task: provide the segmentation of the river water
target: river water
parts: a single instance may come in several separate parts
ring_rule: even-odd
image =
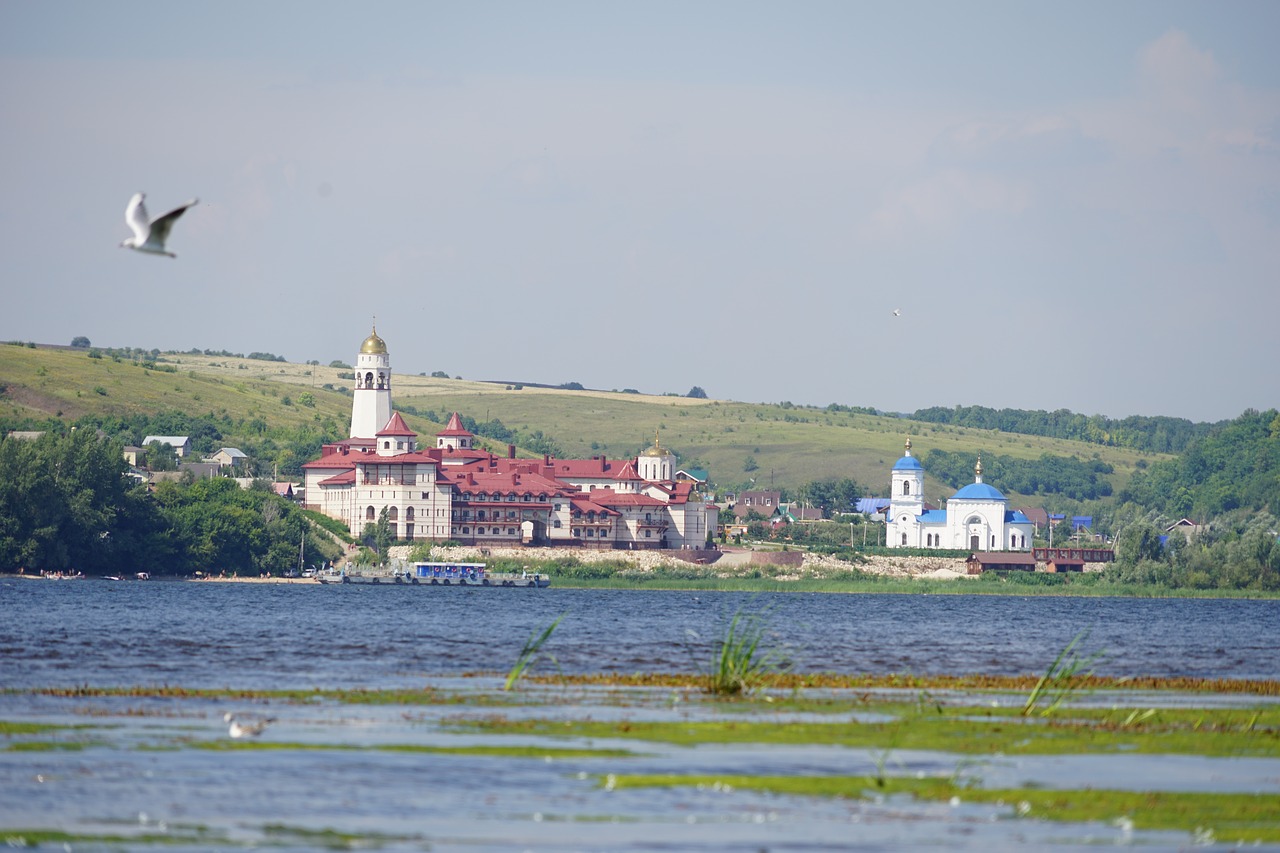
[[[1072,849],[1104,843],[1186,844],[1179,834],[1133,833],[1118,825],[1072,826],[1016,820],[998,807],[798,798],[684,789],[607,790],[598,780],[609,772],[871,773],[877,757],[865,751],[822,748],[683,748],[615,743],[644,753],[635,758],[542,760],[414,753],[404,748],[472,745],[491,741],[449,730],[442,720],[498,713],[490,701],[433,707],[268,704],[252,701],[47,696],[39,688],[158,686],[243,689],[447,687],[494,695],[526,640],[564,614],[544,651],[564,673],[701,672],[734,613],[757,613],[768,629],[762,645],[802,672],[1023,675],[1042,672],[1068,641],[1085,629],[1084,651],[1101,651],[1100,675],[1280,679],[1273,638],[1280,621],[1280,601],[979,596],[779,594],[543,589],[337,586],[198,582],[4,581],[0,588],[0,722],[49,722],[88,728],[57,749],[0,751],[0,838],[38,827],[73,833],[73,849],[313,849],[337,831],[390,850],[792,850],[901,847]],[[1159,757],[1062,757],[988,762],[985,774],[1005,783],[1147,786],[1169,789],[1280,791],[1280,762]],[[623,700],[605,691],[526,688],[528,707],[502,706],[502,714],[576,718],[715,713],[660,691]],[[180,746],[228,736],[222,714],[226,711],[265,711],[277,718],[260,740],[325,747],[225,752]],[[895,760],[915,773],[949,773],[958,765],[954,755],[903,752]],[[123,848],[93,839],[112,834],[133,838]]]

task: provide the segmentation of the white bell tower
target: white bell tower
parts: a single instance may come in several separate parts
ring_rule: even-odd
[[[375,439],[379,430],[386,426],[391,416],[391,375],[389,357],[385,342],[377,334],[375,325],[370,336],[363,341],[356,361],[350,438]]]

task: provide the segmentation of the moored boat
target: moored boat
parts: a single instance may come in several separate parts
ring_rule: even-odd
[[[481,586],[543,588],[550,586],[550,575],[525,570],[519,573],[509,572],[489,572],[485,563],[439,562],[417,562],[406,567],[402,564],[386,569],[355,569],[348,567],[339,570],[331,569],[316,576],[321,584],[358,584],[448,586]]]

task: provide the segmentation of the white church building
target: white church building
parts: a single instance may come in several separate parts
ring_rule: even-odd
[[[385,510],[396,539],[445,541],[484,545],[548,544],[617,549],[680,549],[704,547],[718,525],[718,508],[699,494],[696,483],[675,480],[676,456],[657,442],[636,457],[612,460],[601,454],[590,459],[518,458],[513,445],[501,456],[481,448],[455,412],[432,446],[419,447],[416,434],[392,407],[389,349],[375,330],[362,344],[357,358],[349,438],[323,446],[320,458],[304,463],[305,505],[344,522],[356,537]]]
[[[1010,551],[1030,551],[1033,544],[1034,525],[1022,512],[1008,508],[1008,501],[998,489],[983,482],[980,455],[975,468],[975,482],[963,487],[947,500],[945,509],[927,509],[924,500],[924,467],[911,453],[911,441],[907,439],[903,456],[892,468],[890,505],[886,511],[887,530],[886,545],[892,548],[967,550],[973,552]]]

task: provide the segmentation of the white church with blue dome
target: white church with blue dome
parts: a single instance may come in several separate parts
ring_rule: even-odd
[[[1032,549],[1034,525],[1022,512],[1009,509],[1007,500],[999,490],[983,482],[980,456],[975,467],[975,482],[962,488],[946,501],[946,508],[941,510],[926,509],[923,496],[924,470],[919,460],[911,455],[911,441],[907,439],[903,456],[892,468],[890,505],[886,511],[888,547],[963,550],[974,552],[1007,551],[1027,551]]]

